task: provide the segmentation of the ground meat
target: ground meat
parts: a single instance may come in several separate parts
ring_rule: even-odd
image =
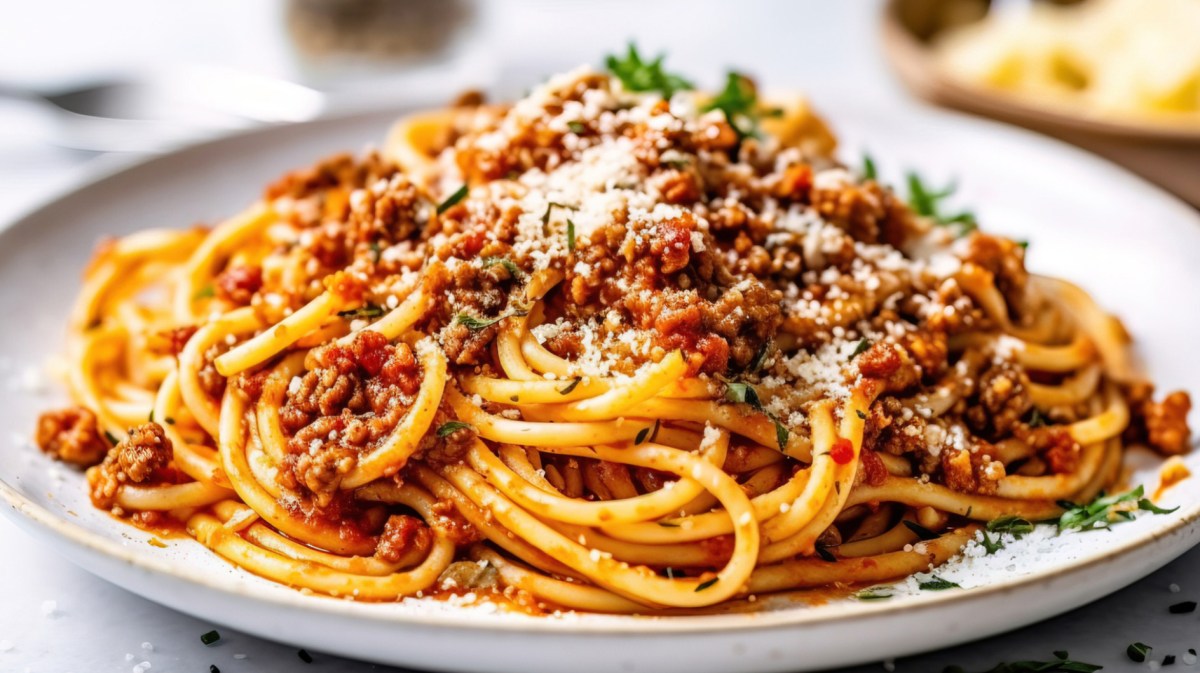
[[[1190,395],[1183,391],[1176,391],[1166,396],[1161,402],[1154,402],[1148,391],[1143,400],[1139,400],[1132,409],[1137,429],[1141,431],[1141,439],[1163,454],[1172,455],[1186,453],[1190,447],[1190,429],[1187,423],[1187,417],[1191,407]]]
[[[422,521],[414,517],[406,515],[394,515],[389,517],[382,533],[375,553],[376,557],[388,563],[395,563],[400,561],[410,550],[415,549],[422,551],[427,550],[432,542],[432,535],[430,529],[424,525]]]
[[[250,266],[238,265],[227,268],[216,277],[214,285],[217,296],[237,306],[245,306],[250,304],[254,295],[262,286],[263,282],[262,269],[258,266]]]
[[[918,229],[909,210],[893,193],[873,181],[860,185],[848,184],[836,189],[813,189],[811,193],[812,205],[816,211],[833,223],[843,228],[856,240],[867,243],[883,242],[896,247],[903,247],[909,236]]]
[[[883,461],[875,451],[864,448],[860,453],[860,461],[861,469],[859,473],[863,482],[871,486],[878,486],[882,484],[888,476],[888,471]]]
[[[883,383],[885,392],[901,392],[919,382],[921,372],[906,350],[889,341],[881,341],[872,345],[855,360],[862,377],[877,380]]]
[[[1022,307],[1028,278],[1028,274],[1024,266],[1024,249],[1014,241],[1004,238],[989,235],[976,231],[968,238],[968,250],[963,260],[977,265],[990,272],[994,277],[995,284],[1005,298],[1010,311],[1014,313]]]
[[[1024,370],[1010,363],[1000,363],[992,366],[981,374],[979,382],[979,392],[974,405],[967,410],[966,419],[969,426],[977,433],[997,439],[1009,434],[1033,407],[1028,390],[1029,380]]]
[[[995,493],[997,483],[1006,476],[1003,463],[993,460],[985,453],[954,449],[944,449],[941,454],[941,465],[945,486],[960,492],[987,495]]]
[[[1048,427],[1035,430],[1032,446],[1045,461],[1051,473],[1056,474],[1065,474],[1074,472],[1078,466],[1082,447],[1071,436],[1068,430],[1062,427]]]
[[[342,479],[356,467],[360,455],[387,436],[408,410],[420,385],[420,370],[414,354],[406,343],[393,344],[381,333],[363,329],[346,348],[334,344],[312,351],[305,362],[309,369],[289,390],[280,413],[281,426],[291,435],[287,444],[289,469],[280,474],[286,486],[311,491],[320,507],[329,504]]]
[[[213,399],[220,400],[224,393],[227,383],[227,378],[218,372],[214,363],[215,359],[229,350],[229,346],[222,342],[211,347],[203,354],[203,363],[197,374],[198,380],[202,389]]]
[[[101,464],[89,470],[87,475],[92,502],[100,509],[109,509],[113,507],[118,489],[126,483],[143,483],[151,479],[155,471],[166,467],[173,457],[173,446],[161,425],[152,422],[141,425],[135,428],[109,452]]]
[[[396,167],[385,160],[377,153],[373,152],[360,160],[349,154],[342,153],[327,158],[310,167],[289,172],[266,188],[263,196],[269,200],[285,196],[298,199],[316,195],[326,196],[330,189],[340,187],[344,190],[358,188],[372,184],[382,178],[389,177],[396,172]]]
[[[85,407],[76,406],[44,413],[39,416],[35,439],[41,450],[64,462],[81,467],[89,467],[101,462],[109,451],[110,445],[100,434],[95,414]]]

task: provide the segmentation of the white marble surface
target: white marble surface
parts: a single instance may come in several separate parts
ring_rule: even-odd
[[[524,0],[479,7],[467,58],[444,79],[447,92],[470,81],[512,96],[545,74],[597,58],[633,38],[647,51],[668,50],[672,63],[711,86],[727,66],[744,66],[770,88],[808,90],[815,97],[849,95],[882,106],[914,106],[888,74],[876,39],[878,3],[861,0],[788,2],[618,2],[594,3]],[[140,669],[146,672],[205,672],[214,664],[224,673],[399,670],[312,653],[314,663],[306,665],[292,648],[220,628],[221,640],[215,647],[201,644],[200,635],[219,625],[203,623],[115,588],[63,560],[4,520],[0,520],[0,672],[107,673]],[[312,79],[298,64],[280,27],[283,10],[279,2],[244,3],[233,0],[188,5],[135,0],[96,2],[58,0],[7,5],[0,27],[0,82],[45,86],[155,64],[220,63],[272,75]],[[1195,550],[1139,583],[1075,612],[1005,635],[946,651],[846,670],[856,673],[883,669],[926,673],[954,664],[985,671],[1001,660],[1049,659],[1053,650],[1068,650],[1074,659],[1105,665],[1105,671],[1149,670],[1153,664],[1136,664],[1125,658],[1125,645],[1138,640],[1153,646],[1152,661],[1174,653],[1177,670],[1190,670],[1183,657],[1189,648],[1200,648],[1200,614],[1170,615],[1166,607],[1182,600],[1200,600],[1200,550]],[[46,147],[31,135],[28,111],[0,98],[0,222],[28,208],[88,168],[95,155]],[[28,432],[29,428],[2,428],[6,432]]]

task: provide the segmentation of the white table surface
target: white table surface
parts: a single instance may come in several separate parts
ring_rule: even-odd
[[[814,99],[846,93],[880,106],[915,106],[888,73],[876,38],[878,2],[856,0],[774,3],[661,2],[650,6],[629,0],[601,4],[528,0],[477,6],[474,33],[457,48],[443,81],[448,93],[468,83],[486,85],[512,96],[543,75],[589,61],[633,38],[648,52],[668,51],[672,64],[713,86],[727,66],[745,66],[770,88],[808,90]],[[0,672],[106,673],[131,671],[145,661],[150,673],[206,673],[215,664],[223,673],[400,670],[314,653],[312,665],[303,664],[294,649],[197,620],[114,587],[67,562],[5,520],[0,520]],[[282,3],[227,0],[197,4],[128,0],[100,3],[60,0],[7,5],[0,26],[0,81],[47,86],[140,67],[150,60],[158,66],[180,63],[224,64],[326,86],[298,64],[281,30]],[[1153,664],[1135,664],[1125,657],[1126,645],[1138,640],[1153,646],[1152,661],[1174,653],[1177,670],[1192,670],[1183,660],[1188,648],[1200,648],[1200,614],[1170,615],[1166,607],[1175,602],[1200,599],[1200,552],[1198,548],[1133,586],[1079,610],[1018,631],[946,651],[847,669],[854,673],[884,670],[936,672],[952,664],[983,671],[1004,660],[1049,659],[1053,650],[1068,650],[1074,659],[1105,665],[1105,671],[1152,670]],[[26,112],[0,99],[0,223],[35,204],[88,168],[95,155],[47,147],[29,136]],[[221,631],[220,644],[205,647],[199,637],[214,627]],[[31,428],[0,428],[3,432],[29,432]],[[563,670],[588,670],[583,663]]]

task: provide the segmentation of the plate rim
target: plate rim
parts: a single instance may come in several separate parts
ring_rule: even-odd
[[[1200,498],[1187,506],[1169,522],[1138,533],[1107,552],[1073,560],[1050,569],[959,592],[906,596],[904,601],[868,604],[847,602],[814,610],[802,607],[737,614],[653,616],[587,615],[588,619],[567,620],[545,617],[480,615],[468,609],[389,612],[372,608],[390,603],[351,602],[320,596],[306,596],[297,589],[285,594],[255,583],[263,579],[239,569],[254,581],[248,582],[237,573],[218,577],[144,553],[137,553],[82,525],[58,515],[23,494],[9,482],[10,475],[0,474],[0,496],[20,527],[30,522],[57,539],[124,562],[138,569],[227,594],[235,594],[279,608],[296,608],[341,617],[446,628],[554,635],[630,635],[659,636],[788,628],[815,622],[828,623],[901,614],[912,615],[937,610],[944,605],[982,602],[996,595],[1025,590],[1033,586],[1115,562],[1145,546],[1163,547],[1174,537],[1194,533],[1200,518]],[[413,105],[384,110],[361,110],[300,123],[247,129],[161,154],[145,156],[119,155],[98,157],[41,197],[0,223],[0,237],[62,200],[130,172],[184,155],[203,152],[251,136],[293,133],[317,126],[388,120],[420,106]],[[909,119],[925,124],[938,121],[938,117],[1033,144],[1035,152],[1052,152],[1101,169],[1175,212],[1182,226],[1184,219],[1200,227],[1200,214],[1173,194],[1109,160],[1059,140],[1004,123],[958,112],[919,105],[909,110]],[[872,98],[825,91],[815,109],[836,112],[854,107],[874,108]],[[1155,567],[1160,567],[1192,547],[1190,543]],[[189,538],[187,544],[201,544]]]

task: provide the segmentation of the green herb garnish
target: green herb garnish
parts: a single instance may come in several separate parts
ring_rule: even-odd
[[[104,430],[104,435],[108,442],[113,446],[119,445],[120,440],[118,437],[108,430]]]
[[[827,562],[834,563],[838,561],[837,557],[824,545],[815,545],[815,552],[818,557]]]
[[[480,318],[466,314],[458,314],[455,318],[456,322],[465,326],[472,331],[480,331],[505,319],[511,317],[518,317],[527,315],[527,311],[515,311],[492,318]]]
[[[884,588],[876,587],[865,589],[853,594],[853,598],[862,601],[867,601],[884,600],[892,598],[894,594]]]
[[[667,521],[658,521],[657,525],[668,528],[679,528],[680,526],[679,524]]]
[[[860,409],[856,409],[856,414],[860,419],[865,420],[867,419],[867,415],[861,410]]]
[[[586,130],[586,126],[582,122],[576,121],[568,121],[567,124],[569,130],[573,133],[578,135],[584,133]]]
[[[782,451],[786,448],[790,435],[790,430],[778,420],[769,414],[768,415],[774,423],[778,448]]]
[[[986,524],[986,528],[989,532],[1008,533],[1018,537],[1033,531],[1034,527],[1032,523],[1025,519],[1014,515],[1005,515],[992,520]]]
[[[371,303],[367,303],[360,307],[351,310],[339,311],[337,315],[342,318],[351,319],[349,320],[377,317],[383,315],[384,311],[382,307]]]
[[[609,71],[621,81],[625,89],[636,92],[645,92],[658,91],[668,100],[675,92],[694,88],[691,82],[678,75],[665,72],[662,67],[664,55],[660,54],[650,62],[644,61],[634,44],[630,42],[626,54],[622,57],[611,55],[607,56],[606,65]]]
[[[851,360],[868,350],[872,344],[867,338],[862,338],[856,345],[849,358]]]
[[[714,99],[704,106],[705,111],[720,110],[728,122],[738,134],[739,139],[759,136],[759,122],[764,113],[759,108],[756,89],[753,81],[744,75],[732,71],[727,73],[725,87]],[[767,112],[766,114],[779,114]]]
[[[311,664],[313,662],[313,658],[305,649],[301,649],[297,651],[297,655],[301,660],[307,664]]]
[[[371,254],[372,264],[378,264],[381,259],[382,247],[378,241],[373,241],[369,247]]]
[[[485,257],[482,261],[482,267],[486,269],[494,265],[501,265],[508,271],[511,276],[518,279],[522,278],[524,274],[517,264],[508,258],[502,257]]]
[[[1046,421],[1038,408],[1034,407],[1031,411],[1029,421],[1028,419],[1027,424],[1030,428],[1041,427],[1047,425]]]
[[[977,228],[977,221],[973,213],[966,211],[953,214],[947,214],[942,212],[943,201],[955,192],[957,188],[954,182],[939,191],[926,186],[919,175],[911,171],[907,175],[907,182],[909,197],[909,204],[917,214],[931,218],[936,225],[943,226],[957,225],[959,236],[966,235]]]
[[[713,578],[702,582],[696,587],[695,592],[703,591],[711,587],[717,582],[719,578]]]
[[[569,384],[562,388],[557,391],[562,395],[568,395],[578,386],[582,379],[581,377],[575,377]]]
[[[469,194],[469,187],[464,184],[457,190],[448,197],[437,206],[436,213],[440,215],[463,200]]]
[[[876,166],[870,154],[864,152],[862,159],[862,167],[861,171],[863,179],[868,180],[877,180],[877,173]]]
[[[1143,497],[1145,487],[1140,486],[1124,494],[1108,496],[1101,495],[1088,505],[1081,505],[1064,501],[1058,503],[1066,509],[1059,519],[1057,528],[1060,532],[1071,529],[1084,530],[1107,529],[1113,523],[1114,518],[1127,521],[1133,518],[1132,510],[1113,508],[1126,503],[1135,503],[1136,510],[1147,511],[1156,514],[1170,514],[1179,508],[1161,509]]]
[[[635,437],[634,445],[639,445],[647,441],[655,441],[661,425],[661,420],[656,420],[653,426],[642,428]]]
[[[918,586],[921,590],[938,591],[959,588],[963,588],[958,584],[953,582],[936,576],[931,576],[930,580],[919,582]]]
[[[568,251],[574,252],[576,245],[575,226],[574,221],[568,218],[567,221],[567,241]]]
[[[210,645],[220,640],[220,636],[219,631],[213,630],[200,635],[201,642],[206,645]]]
[[[1140,663],[1145,662],[1149,654],[1153,648],[1141,642],[1135,642],[1128,645],[1126,652],[1129,659],[1135,662]]]
[[[197,300],[205,298],[212,298],[215,294],[214,286],[210,284],[196,291],[193,296],[193,300]]]
[[[445,438],[452,434],[461,430],[465,430],[476,431],[471,424],[460,421],[448,421],[437,428],[436,433],[439,438]]]
[[[726,399],[732,402],[749,404],[757,410],[762,410],[761,402],[754,388],[748,384],[737,382],[730,382],[726,384],[726,391],[725,395]]]

